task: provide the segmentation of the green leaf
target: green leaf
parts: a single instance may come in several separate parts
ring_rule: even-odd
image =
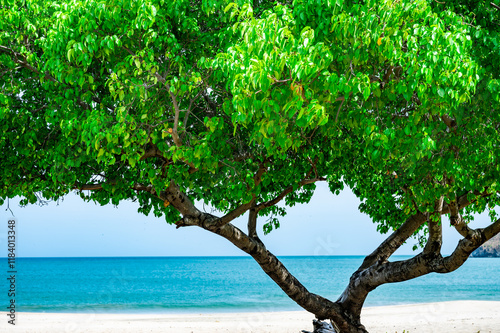
[[[365,87],[363,91],[363,96],[365,101],[369,98],[370,94],[370,89],[369,87]]]
[[[442,88],[438,88],[437,93],[438,91],[438,95],[442,98],[444,97],[445,93],[443,89]]]
[[[405,135],[410,135],[411,133],[411,129],[409,125],[407,125],[406,127],[405,125],[404,131]]]
[[[231,3],[230,3],[225,7],[224,12],[224,13],[228,12],[231,8],[236,7],[237,7],[237,4],[233,2]]]

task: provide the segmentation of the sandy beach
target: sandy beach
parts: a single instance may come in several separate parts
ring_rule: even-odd
[[[291,312],[276,312],[193,314],[97,314],[43,313],[16,313],[16,323],[15,327],[7,323],[8,317],[6,312],[2,312],[3,319],[0,325],[0,332],[45,333],[105,333],[109,332],[132,333],[158,333],[162,332],[189,333],[229,332],[238,333],[260,332],[265,333],[298,333],[303,329],[312,330],[313,315],[304,311],[293,311]],[[362,320],[369,332],[374,333],[439,333],[451,332],[456,333],[500,333],[500,301],[454,301],[447,302],[377,307],[368,307],[363,310]]]

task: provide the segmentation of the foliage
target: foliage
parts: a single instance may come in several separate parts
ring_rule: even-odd
[[[327,1],[298,0],[282,3],[214,0],[192,1],[126,0],[102,1],[9,0],[1,2],[0,45],[0,149],[5,152],[0,162],[0,199],[20,195],[33,204],[39,198],[56,199],[75,189],[83,198],[105,204],[130,199],[139,201],[140,212],[164,215],[171,224],[179,219],[179,212],[157,195],[173,181],[192,199],[205,202],[226,213],[248,203],[271,203],[258,214],[272,216],[264,231],[269,232],[286,211],[270,202],[286,191],[285,204],[289,206],[311,199],[316,181],[327,180],[333,193],[348,185],[363,202],[360,209],[371,216],[383,233],[396,228],[408,217],[419,211],[433,213],[436,200],[442,196],[448,205],[467,192],[473,204],[464,209],[463,215],[493,209],[498,203],[500,171],[499,98],[499,10],[485,3],[454,1],[441,5],[431,1]]]

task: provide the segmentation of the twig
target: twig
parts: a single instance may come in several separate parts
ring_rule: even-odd
[[[5,211],[9,210],[11,213],[14,218],[15,216],[13,212],[10,207],[10,200],[11,199],[7,198],[7,207]]]
[[[341,103],[339,107],[336,115],[335,121],[337,124],[339,114],[342,106],[343,106],[343,104],[345,100],[345,98],[341,100]]]

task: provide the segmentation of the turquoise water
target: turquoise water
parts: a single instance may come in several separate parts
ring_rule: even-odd
[[[16,299],[17,311],[48,312],[155,312],[160,313],[262,311],[300,310],[298,306],[285,295],[250,257],[121,257],[117,258],[17,258],[17,264]],[[406,282],[380,286],[368,296],[366,305],[371,306],[457,300],[500,300],[500,260],[488,258],[471,258],[457,271],[444,275],[432,274]],[[351,274],[360,264],[364,257],[352,256],[333,257],[284,257],[280,258],[291,272],[310,290],[335,301],[343,290]],[[8,290],[6,279],[2,279],[0,290]],[[3,304],[7,304],[7,292],[2,292]]]

